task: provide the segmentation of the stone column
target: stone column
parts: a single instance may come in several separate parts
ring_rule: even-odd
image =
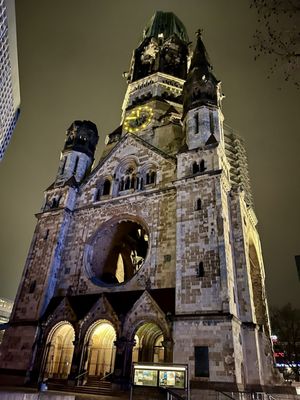
[[[78,372],[76,376],[82,375],[78,378],[76,379],[76,383],[77,385],[82,384],[82,383],[86,378],[87,380],[87,373],[83,375],[80,374],[82,374],[87,371],[88,365],[88,361],[91,349],[92,345],[91,347],[90,341],[86,343],[82,343],[80,347],[80,354],[78,366]]]
[[[74,349],[72,358],[71,363],[72,361],[70,373],[68,379],[68,383],[72,385],[76,385],[76,379],[80,373],[80,366],[81,356],[83,348],[83,343],[77,338],[79,337],[75,337],[75,340],[73,341]]]
[[[131,375],[132,357],[132,352],[133,348],[135,345],[135,340],[128,340],[126,344],[125,354],[124,361],[123,375],[125,379],[125,380],[129,382]]]
[[[42,345],[42,342],[38,345],[41,350],[37,355],[34,368],[34,373],[33,373],[31,378],[30,383],[37,383],[41,382],[44,378],[47,362],[49,354],[51,348],[51,344],[49,341],[49,343]]]
[[[42,323],[37,332],[36,340],[33,347],[32,359],[30,368],[27,373],[26,382],[24,383],[38,384],[43,377],[50,348],[50,342],[46,347],[46,339],[44,336],[45,327]]]
[[[249,324],[244,323],[242,332],[243,334],[244,350],[245,367],[245,371],[246,385],[252,386],[256,385],[257,387],[261,385],[262,379],[261,372],[261,361],[259,352],[258,337],[258,328],[255,324],[247,323]]]
[[[173,361],[173,342],[172,338],[166,338],[162,343],[162,344],[164,348],[164,361],[170,363],[174,362]]]
[[[128,384],[130,378],[131,372],[132,354],[132,350],[135,344],[135,340],[128,340],[124,337],[121,337],[114,342],[116,349],[115,367],[114,371],[115,381],[121,385]]]

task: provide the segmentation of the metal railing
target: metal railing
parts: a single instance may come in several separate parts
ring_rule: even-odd
[[[105,380],[107,377],[113,374],[113,372],[111,372],[107,374],[100,378],[99,381]]]
[[[87,374],[88,371],[85,371],[83,372],[77,376],[76,375],[75,380],[81,377],[81,376],[85,376],[83,375]]]
[[[162,389],[166,394],[167,395],[166,399],[169,400],[187,400],[188,397],[186,391],[184,392],[179,392],[169,388],[165,387],[161,387],[161,391]]]
[[[261,392],[226,392],[218,391],[217,389],[218,399],[219,400],[229,400],[227,399],[236,400],[278,400],[269,394]]]

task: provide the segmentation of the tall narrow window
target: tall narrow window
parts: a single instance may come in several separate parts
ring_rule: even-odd
[[[73,171],[73,175],[75,175],[76,174],[79,160],[79,156],[76,156],[76,158]]]
[[[202,160],[200,162],[200,172],[204,172],[205,170],[205,162],[206,161]]]
[[[195,174],[199,172],[199,166],[197,162],[195,161],[192,166],[192,170],[193,174]]]
[[[210,126],[210,131],[212,135],[214,132],[214,118],[213,111],[210,110],[209,112]]]
[[[195,126],[195,134],[198,134],[199,130],[199,121],[197,112],[194,116]]]
[[[43,239],[46,240],[48,239],[49,233],[49,229],[47,229],[44,235]]]
[[[198,198],[196,202],[196,210],[198,211],[202,209],[202,202],[200,198]]]
[[[35,280],[31,282],[30,285],[29,289],[29,293],[33,293],[35,291],[36,285],[36,280]]]
[[[156,175],[155,171],[152,171],[150,175],[150,183],[154,184],[155,183]]]
[[[195,377],[209,377],[209,356],[208,347],[204,346],[197,346],[194,348],[195,362]]]
[[[108,195],[110,194],[111,184],[110,180],[108,179],[107,178],[104,182],[103,187],[103,195]]]
[[[131,189],[130,188],[130,178],[131,177],[127,176],[125,182],[125,190]]]
[[[150,175],[148,172],[146,175],[146,184],[149,184],[150,182]]]
[[[63,162],[61,170],[61,174],[63,174],[65,170],[66,163],[67,159],[67,158],[65,155]]]
[[[200,262],[199,263],[197,271],[197,277],[204,277],[204,265],[202,261]]]

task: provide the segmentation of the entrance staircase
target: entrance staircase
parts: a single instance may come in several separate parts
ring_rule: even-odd
[[[78,393],[101,395],[113,396],[114,394],[112,390],[112,386],[111,382],[103,380],[96,376],[90,376],[87,381],[85,385],[73,386],[67,384],[69,383],[65,380],[57,379],[49,379],[47,383],[49,390],[62,391]]]

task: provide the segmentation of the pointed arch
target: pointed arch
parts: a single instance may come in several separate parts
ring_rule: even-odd
[[[61,321],[54,325],[48,334],[44,354],[43,378],[67,379],[70,373],[74,349],[75,331],[73,325],[68,321]]]
[[[112,372],[114,368],[116,350],[115,343],[117,336],[116,330],[111,322],[106,319],[101,319],[94,322],[88,329],[85,336],[84,356],[82,362],[82,369],[87,371],[88,376],[93,376],[102,377]]]
[[[152,297],[148,292],[149,291],[144,291],[140,298],[136,302],[126,316],[126,319],[123,328],[123,333],[129,340],[133,340],[136,333],[140,326],[144,325],[146,323],[153,323],[159,327],[165,339],[171,337],[171,332],[164,313]]]

